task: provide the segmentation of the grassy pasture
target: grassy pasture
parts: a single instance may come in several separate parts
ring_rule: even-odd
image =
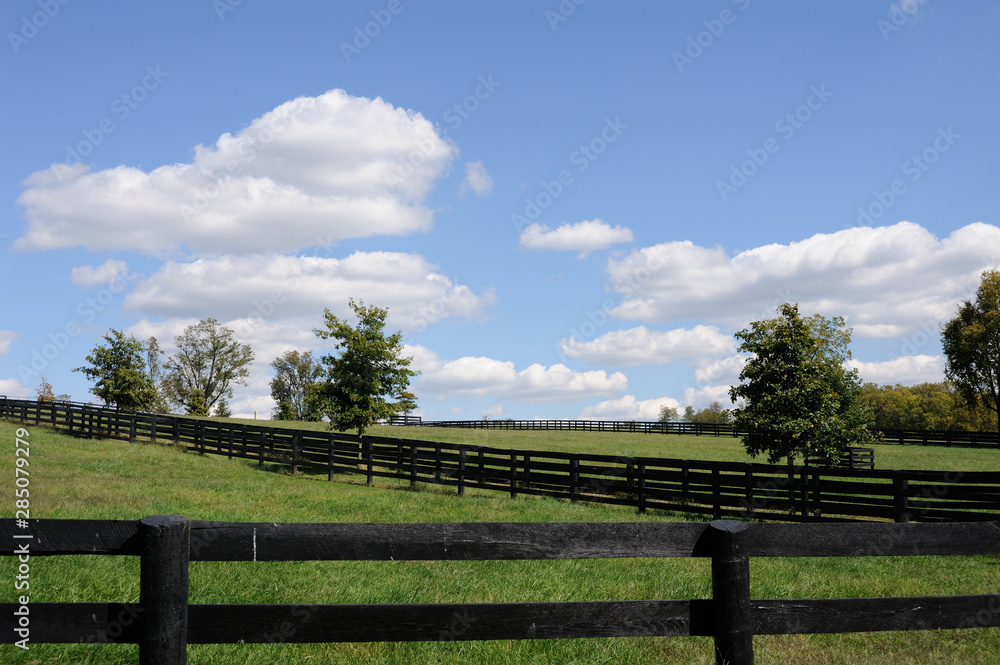
[[[498,493],[471,490],[462,498],[451,490],[425,485],[415,492],[389,480],[370,487],[340,476],[337,482],[291,477],[277,467],[261,472],[253,462],[192,454],[168,446],[79,439],[30,425],[32,517],[59,518],[135,519],[152,514],[185,514],[195,519],[300,522],[590,521],[650,521],[672,519],[661,514],[638,515],[629,509],[530,497],[511,500]],[[711,595],[708,560],[637,559],[516,562],[372,562],[192,563],[191,603],[481,602],[675,598],[704,598]],[[712,663],[712,644],[708,638],[624,638],[579,640],[306,645],[197,645],[189,647],[189,662],[218,664],[295,662],[382,663]],[[1000,557],[880,557],[851,559],[753,559],[751,565],[751,593],[758,598],[996,593],[1000,586]],[[758,663],[956,663],[995,663],[1000,647],[1000,629],[754,638]],[[32,602],[83,601],[138,601],[138,559],[81,556],[32,559],[31,581]],[[0,647],[0,663],[133,663],[138,652],[132,646],[32,645],[28,653],[7,644]],[[14,424],[0,422],[0,441],[8,454],[0,456],[0,468],[11,489],[2,515],[13,516]],[[0,558],[0,575],[13,581],[13,559]],[[406,429],[436,434],[476,434],[470,431]],[[15,600],[13,582],[4,585],[4,602]],[[719,439],[716,444],[738,445],[738,441]],[[639,443],[652,437],[634,434]],[[580,441],[596,435],[577,433]]]

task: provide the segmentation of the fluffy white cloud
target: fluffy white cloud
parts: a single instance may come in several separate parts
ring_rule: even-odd
[[[16,331],[0,330],[0,356],[6,355],[9,351],[11,345],[14,340],[18,339],[19,335]]]
[[[698,325],[690,329],[677,329],[661,332],[651,331],[644,326],[611,332],[590,341],[579,341],[574,336],[560,341],[560,349],[565,355],[592,363],[624,366],[668,363],[677,360],[692,360],[699,357],[735,352],[736,344],[732,335],[724,335],[715,326]]]
[[[183,248],[193,252],[234,252],[289,251],[348,238],[429,230],[433,214],[420,203],[436,179],[448,170],[458,148],[438,135],[432,124],[419,114],[392,106],[381,99],[355,98],[338,89],[316,97],[300,97],[269,111],[235,134],[224,133],[212,147],[196,146],[192,163],[164,165],[147,172],[126,165],[94,172],[84,164],[58,164],[28,176],[18,202],[24,207],[27,229],[14,245],[20,249],[47,249],[81,246],[96,250],[133,249],[156,254]]]
[[[580,411],[579,419],[606,420],[629,420],[652,421],[658,420],[661,407],[665,406],[677,408],[681,412],[680,403],[676,399],[667,397],[639,401],[632,395],[626,395],[619,399],[602,401],[595,405],[586,407]]]
[[[71,272],[71,281],[75,286],[89,288],[106,285],[118,276],[128,273],[128,265],[125,261],[109,259],[102,264],[96,267],[88,265],[73,268]]]
[[[873,382],[880,385],[893,385],[897,384],[910,385],[927,382],[940,382],[944,380],[945,360],[943,356],[933,356],[921,354],[913,356],[903,356],[880,362],[868,362],[855,359],[848,360],[844,365],[849,369],[857,369],[861,380],[867,382]]]
[[[470,189],[480,196],[487,196],[493,193],[494,185],[494,181],[481,161],[467,162],[465,172],[465,177],[460,191],[466,191]]]
[[[739,382],[739,376],[749,357],[744,355],[733,355],[695,368],[695,378],[699,383],[708,384],[715,384],[726,383],[733,386]]]
[[[0,379],[0,394],[12,398],[26,398],[33,397],[34,391],[18,380],[13,378],[9,379]]]
[[[419,390],[431,391],[441,395],[479,397],[490,395],[494,398],[533,402],[550,402],[581,399],[617,393],[627,388],[627,378],[620,371],[609,375],[604,371],[577,372],[557,363],[547,368],[539,364],[532,364],[519,372],[512,361],[501,361],[485,357],[465,357],[452,360],[442,360],[433,351],[420,347],[406,347],[406,353],[415,357],[411,367],[422,373],[413,383]]]
[[[875,228],[861,227],[813,237],[786,245],[770,244],[729,256],[723,249],[701,247],[687,241],[667,243],[637,250],[620,259],[609,259],[608,272],[612,287],[626,298],[611,314],[622,318],[662,322],[681,319],[701,318],[739,325],[755,319],[773,316],[776,305],[786,301],[799,302],[802,313],[846,316],[857,337],[893,337],[919,328],[922,323],[942,321],[953,316],[956,303],[973,295],[983,269],[1000,265],[1000,228],[980,222],[964,226],[940,240],[918,225],[904,221],[892,226]]]
[[[529,249],[539,249],[580,251],[579,257],[583,258],[593,251],[607,248],[616,243],[632,242],[633,234],[629,228],[618,226],[612,227],[598,219],[570,224],[564,224],[552,231],[545,224],[532,223],[520,234],[520,246]]]
[[[449,317],[479,318],[496,299],[492,289],[477,295],[470,288],[434,271],[434,267],[419,255],[389,252],[356,252],[344,259],[271,255],[257,256],[229,256],[201,259],[186,263],[168,262],[152,277],[138,284],[125,300],[125,308],[149,315],[200,317],[210,315],[220,319],[280,319],[297,316],[311,316],[317,326],[325,306],[339,316],[351,315],[347,303],[351,297],[389,309],[390,325],[409,331],[420,331],[433,322]]]

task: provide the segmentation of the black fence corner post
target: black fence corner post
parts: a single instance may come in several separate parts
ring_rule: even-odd
[[[712,618],[716,659],[716,665],[753,665],[753,627],[751,613],[749,586],[749,559],[747,547],[747,523],[729,520],[715,520],[709,525],[712,554],[712,585],[713,589]]]
[[[188,606],[190,543],[190,519],[182,515],[149,516],[140,521],[139,530],[141,538],[140,585],[141,629],[139,647],[139,661],[141,665],[185,665],[187,661]]]

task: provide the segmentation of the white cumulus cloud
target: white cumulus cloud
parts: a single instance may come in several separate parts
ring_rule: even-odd
[[[799,303],[803,314],[821,313],[828,316],[844,316],[859,337],[891,337],[919,328],[922,323],[940,321],[953,316],[957,302],[974,294],[982,270],[1000,265],[1000,228],[984,223],[968,224],[941,240],[916,223],[902,222],[891,226],[874,228],[859,227],[828,234],[817,234],[799,242],[761,246],[730,256],[722,249],[697,246],[688,241],[671,242],[639,249],[620,259],[608,260],[610,287],[622,294],[625,300],[610,312],[620,318],[657,322],[685,319],[721,320],[740,326],[751,320],[773,316],[776,305],[786,301]]]
[[[420,331],[436,321],[450,317],[479,318],[496,299],[492,289],[477,295],[469,288],[440,273],[420,255],[402,253],[358,251],[342,259],[272,255],[232,256],[199,259],[191,262],[167,262],[150,278],[139,283],[125,299],[125,308],[151,315],[178,317],[198,317],[210,315],[220,319],[281,319],[297,316],[311,316],[320,321],[324,307],[340,316],[349,315],[348,301],[351,297],[388,309],[391,325],[410,331]]]
[[[440,395],[481,397],[489,395],[495,398],[531,402],[548,402],[576,400],[617,393],[627,388],[627,378],[620,372],[609,374],[603,370],[582,372],[572,370],[561,364],[546,367],[540,364],[533,364],[521,370],[517,370],[514,363],[485,357],[466,357],[450,360],[442,360],[433,351],[420,347],[406,347],[406,354],[415,356],[412,368],[422,372],[413,383],[418,389],[435,392]]]
[[[109,259],[97,267],[88,265],[73,268],[71,272],[71,281],[76,286],[86,288],[105,286],[118,276],[128,273],[128,265],[125,261]]]
[[[551,231],[545,224],[532,223],[520,234],[520,246],[529,249],[542,249],[580,251],[579,258],[586,257],[590,252],[607,248],[614,244],[632,242],[633,234],[629,228],[618,226],[613,227],[598,219],[564,224]]]
[[[626,395],[621,398],[602,401],[595,405],[586,407],[580,410],[579,419],[608,420],[629,420],[652,421],[658,420],[661,407],[666,406],[680,409],[680,402],[673,398],[666,397],[644,400],[638,400],[634,395]]]
[[[479,196],[487,196],[493,193],[494,183],[493,179],[481,161],[475,161],[466,163],[465,174],[461,189],[462,193],[470,189]]]
[[[147,171],[124,165],[97,171],[84,164],[58,164],[28,176],[18,201],[25,209],[26,231],[14,244],[17,249],[49,249],[82,246],[93,250],[130,249],[156,254],[183,249],[194,253],[288,251],[344,239],[429,230],[433,215],[421,202],[435,180],[448,171],[458,148],[437,133],[432,123],[418,113],[395,107],[383,100],[354,97],[339,89],[314,97],[301,97],[279,105],[234,134],[224,133],[212,147],[196,146],[192,162],[166,165]]]
[[[19,335],[16,331],[0,330],[0,356],[6,355],[9,351],[11,345],[14,340],[18,339]]]
[[[736,351],[736,343],[732,335],[723,334],[715,326],[697,325],[690,329],[677,329],[659,332],[651,331],[644,326],[611,332],[589,341],[582,341],[572,337],[560,341],[560,350],[567,356],[581,359],[589,363],[625,366],[669,363],[678,360],[693,360],[697,358]]]
[[[857,369],[862,381],[875,383],[879,385],[893,385],[897,384],[910,385],[928,382],[936,383],[944,380],[945,360],[943,356],[934,356],[922,354],[913,356],[902,356],[885,361],[868,362],[855,359],[848,360],[844,365],[849,369]]]

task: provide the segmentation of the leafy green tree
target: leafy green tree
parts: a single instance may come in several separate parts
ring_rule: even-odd
[[[404,390],[395,396],[397,400],[396,405],[398,412],[402,413],[404,417],[408,417],[410,412],[418,408],[416,397],[411,391]]]
[[[222,418],[226,418],[233,417],[227,401],[223,396],[216,402],[214,409],[214,416]]]
[[[310,399],[310,387],[321,379],[323,374],[323,365],[313,358],[312,352],[300,353],[296,350],[291,350],[272,361],[271,367],[277,372],[270,382],[271,396],[279,405],[272,411],[272,418],[280,420],[295,420],[318,421],[322,415],[316,408],[315,400]]]
[[[679,415],[676,407],[671,407],[664,405],[660,407],[658,422],[669,422],[678,420]]]
[[[208,318],[185,328],[182,334],[175,337],[177,352],[168,359],[164,366],[167,372],[162,381],[163,394],[170,403],[183,408],[189,413],[202,410],[203,401],[205,414],[223,397],[233,398],[232,385],[245,385],[254,356],[251,346],[237,342],[234,331],[213,318]],[[196,391],[201,392],[200,399],[196,398]]]
[[[847,446],[874,442],[877,438],[867,429],[871,416],[858,399],[862,387],[856,371],[845,370],[843,364],[849,357],[850,330],[839,316],[829,319],[817,315],[804,319],[800,317],[797,305],[783,304],[778,308],[779,318],[753,322],[749,328],[735,334],[741,340],[740,351],[752,354],[740,374],[741,384],[730,389],[731,400],[744,404],[735,410],[734,425],[747,432],[742,441],[752,458],[766,452],[771,463],[802,453],[819,460],[832,462],[840,458]]]
[[[186,407],[185,406],[187,415],[198,416],[209,416],[209,409],[204,398],[204,392],[200,389],[195,389],[190,393]]]
[[[695,412],[692,406],[690,413],[685,412],[687,420],[694,423],[715,424],[727,424],[731,421],[730,411],[724,408],[720,401],[714,401],[710,406]]]
[[[155,336],[151,336],[145,343],[146,355],[147,372],[153,384],[157,388],[156,399],[150,410],[158,413],[165,413],[169,412],[169,406],[161,390],[163,374],[161,357],[164,355]]]
[[[108,345],[97,345],[85,359],[90,364],[73,370],[81,372],[95,384],[91,392],[106,404],[127,412],[147,411],[155,404],[157,396],[156,388],[147,370],[146,347],[132,336],[126,337],[119,331],[113,329],[103,336]]]
[[[974,302],[966,301],[960,305],[956,317],[944,325],[942,332],[942,345],[947,361],[945,375],[954,385],[971,410],[981,405],[996,414],[996,425],[1000,430],[1000,271],[992,270],[983,272]]]
[[[401,334],[397,332],[387,336],[385,332],[386,309],[364,305],[363,301],[355,302],[352,298],[348,304],[359,321],[354,327],[325,308],[326,327],[313,330],[319,338],[336,340],[335,348],[340,354],[323,356],[325,380],[320,383],[316,392],[317,400],[322,411],[330,420],[332,427],[340,431],[356,430],[360,436],[368,426],[402,411],[400,403],[390,401],[408,388],[410,378],[418,374],[408,368],[413,358],[400,356],[402,351]]]

